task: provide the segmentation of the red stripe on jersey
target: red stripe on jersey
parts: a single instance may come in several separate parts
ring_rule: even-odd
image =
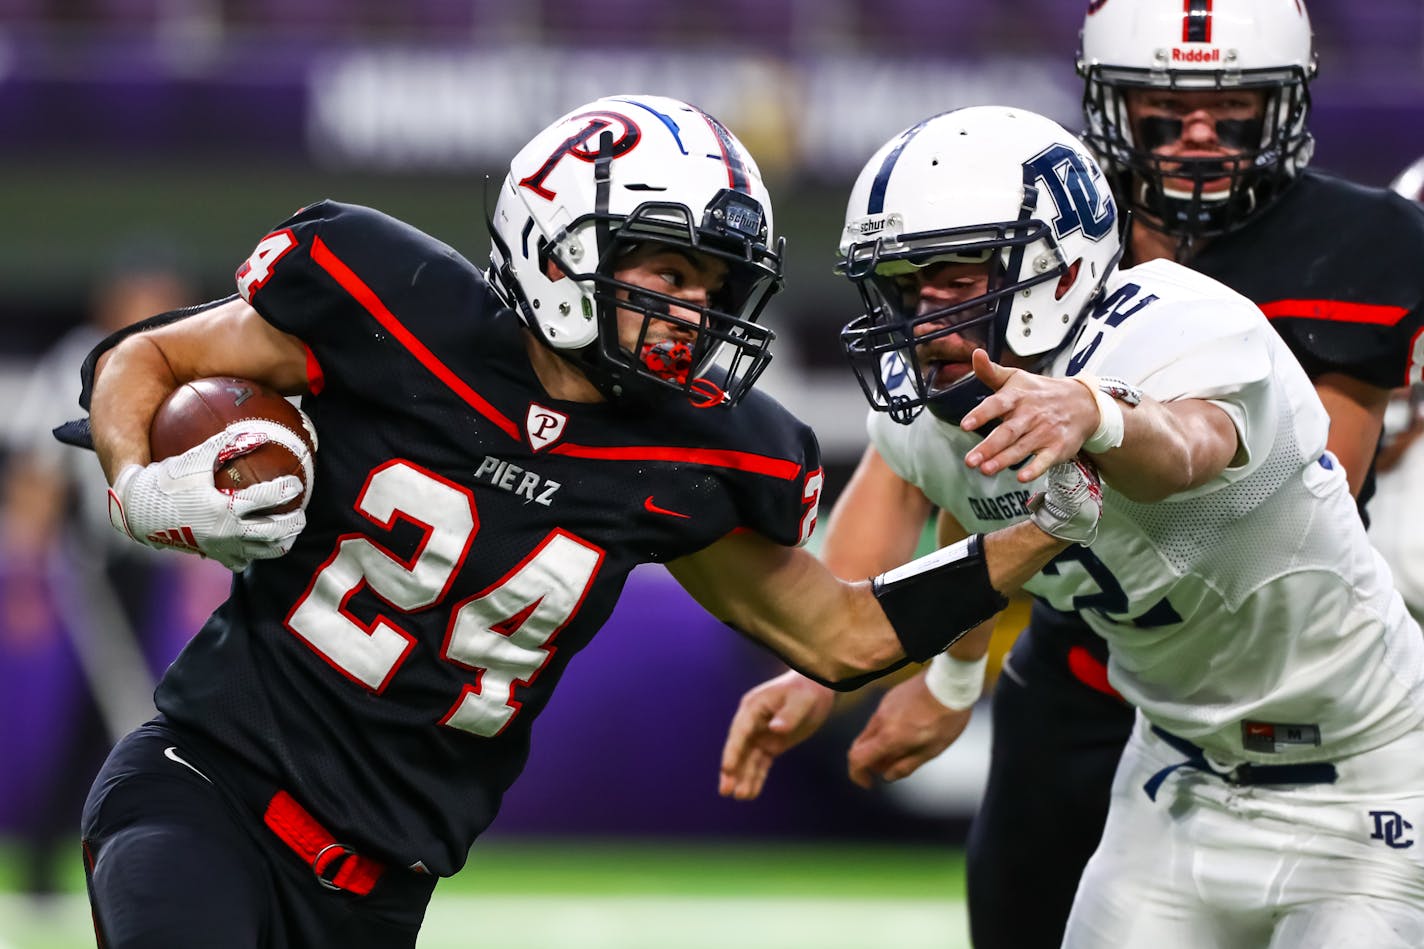
[[[326,246],[319,236],[313,240],[311,259],[321,267],[430,371],[470,406],[516,441],[522,440],[516,425],[496,409],[447,367],[392,314],[369,287]]]
[[[517,441],[522,440],[518,428],[463,381],[431,352],[389,311],[372,290],[317,237],[313,242],[311,258],[335,280],[430,371],[472,407]],[[731,450],[685,448],[650,446],[615,447],[593,447],[565,443],[549,449],[549,453],[585,458],[626,461],[672,461],[727,468],[769,476],[783,480],[792,480],[799,476],[802,467],[795,462]]]
[[[585,446],[565,443],[549,449],[549,453],[584,458],[623,461],[659,461],[680,462],[745,471],[785,480],[794,480],[801,473],[801,466],[796,462],[732,450],[687,448],[656,446],[603,447]]]
[[[1389,326],[1395,325],[1410,311],[1405,307],[1326,300],[1281,300],[1259,305],[1262,312],[1269,318],[1301,318]]]
[[[320,395],[324,387],[324,374],[316,357],[310,347],[303,343],[303,347],[306,357],[306,365],[305,370],[308,388],[313,395]]]

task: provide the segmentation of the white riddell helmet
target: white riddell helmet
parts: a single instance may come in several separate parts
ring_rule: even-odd
[[[1186,238],[1213,236],[1233,230],[1267,207],[1309,162],[1314,142],[1306,127],[1310,104],[1308,86],[1317,69],[1309,19],[1302,0],[1091,0],[1082,30],[1077,70],[1085,79],[1084,113],[1088,128],[1084,138],[1110,175],[1121,176],[1143,223]],[[1240,140],[1241,160],[1225,163],[1219,158],[1176,158],[1167,163],[1173,180],[1194,182],[1190,190],[1166,187],[1163,162],[1130,126],[1123,93],[1130,89],[1193,91],[1263,90],[1267,97],[1261,121],[1218,121],[1218,130],[1232,123],[1231,136]],[[1205,189],[1204,184],[1230,179],[1230,188]]]
[[[956,423],[990,392],[972,373],[940,388],[934,366],[921,364],[916,345],[954,333],[978,340],[996,362],[1006,350],[1045,363],[1065,345],[1122,255],[1118,212],[1104,175],[1084,145],[1057,123],[1029,111],[1000,107],[972,107],[941,114],[909,128],[885,144],[863,168],[849,199],[837,270],[856,284],[867,309],[841,331],[842,345],[872,406],[907,424],[927,405],[938,417]],[[895,278],[940,262],[991,263],[987,293],[942,309],[920,313],[918,301],[907,299]],[[1076,266],[1076,276],[1060,296],[1060,280]]]
[[[774,242],[770,199],[756,164],[738,140],[716,119],[684,101],[649,95],[607,96],[575,109],[535,136],[514,158],[499,193],[491,226],[490,283],[543,343],[576,364],[609,399],[645,397],[662,389],[680,390],[700,404],[733,404],[749,389],[769,361],[773,331],[756,323],[763,307],[782,282],[781,246]],[[726,282],[705,308],[617,281],[613,277],[616,260],[634,246],[654,241],[715,255],[729,267]],[[652,319],[684,323],[698,333],[693,343],[671,353],[665,345],[638,345],[632,352],[619,344],[616,309],[643,313],[645,335]],[[683,320],[669,313],[669,306],[698,314]]]

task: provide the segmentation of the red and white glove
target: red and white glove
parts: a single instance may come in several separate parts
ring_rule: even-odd
[[[109,514],[113,526],[139,543],[158,549],[172,549],[209,556],[235,572],[242,572],[253,560],[277,558],[288,552],[306,524],[304,511],[310,492],[303,496],[302,480],[292,474],[233,492],[215,488],[213,475],[219,456],[253,437],[289,439],[305,454],[305,446],[283,429],[278,437],[268,430],[281,428],[250,421],[233,425],[182,454],[141,466],[134,463],[122,469],[109,492]],[[301,496],[302,506],[285,514],[257,514]]]
[[[1044,532],[1059,539],[1086,546],[1091,544],[1096,538],[1103,507],[1101,480],[1097,471],[1089,462],[1073,459],[1053,466],[1046,473],[1044,490],[1034,494],[1027,503],[1033,521]]]

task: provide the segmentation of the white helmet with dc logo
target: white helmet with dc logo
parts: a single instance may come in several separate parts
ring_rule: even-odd
[[[837,269],[860,290],[866,311],[841,331],[842,345],[872,407],[908,424],[926,406],[938,417],[956,423],[990,392],[972,373],[944,384],[933,364],[922,364],[918,346],[953,333],[975,341],[997,362],[1006,350],[1044,365],[1068,342],[1122,254],[1118,212],[1102,171],[1083,144],[1056,122],[1026,110],[987,106],[961,109],[929,118],[892,138],[866,163],[849,198]],[[941,262],[989,263],[987,293],[929,312],[906,297],[898,278]]]

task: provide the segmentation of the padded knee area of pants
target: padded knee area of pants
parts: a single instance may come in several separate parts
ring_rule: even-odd
[[[1424,944],[1424,907],[1407,906],[1397,902],[1361,898],[1328,901],[1304,907],[1287,915],[1275,928],[1269,949],[1416,949]]]
[[[251,949],[259,945],[258,921],[267,898],[265,877],[245,860],[230,853],[230,842],[204,828],[138,823],[125,828],[99,843],[91,842],[94,864],[90,877],[91,900],[106,949],[187,949],[199,945],[216,949]]]

